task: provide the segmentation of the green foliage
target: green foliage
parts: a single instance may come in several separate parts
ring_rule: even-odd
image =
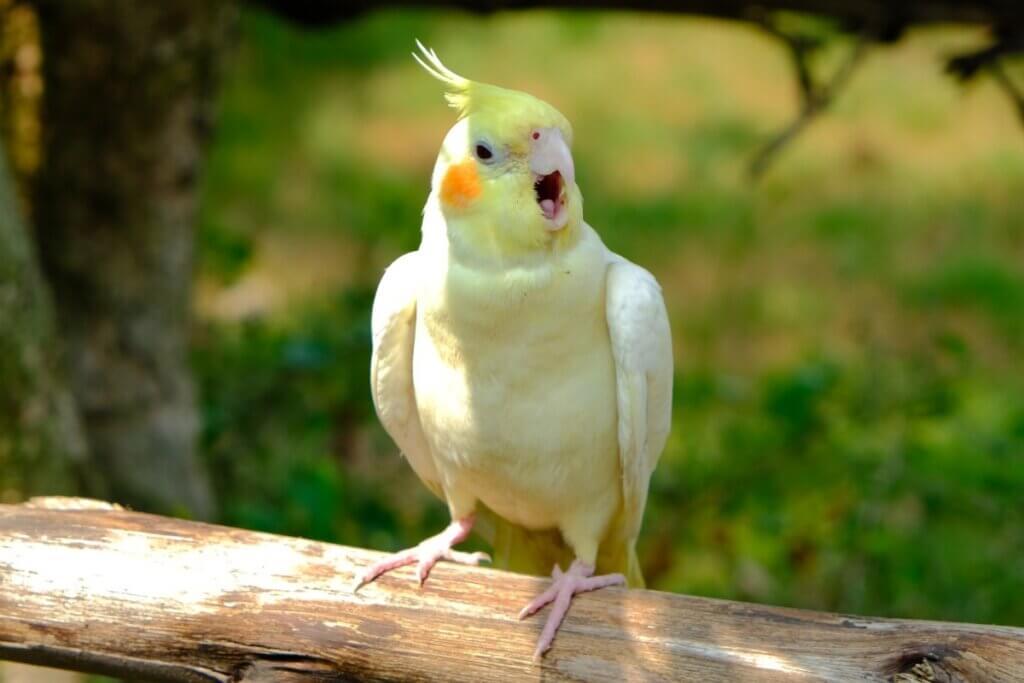
[[[935,65],[946,34],[907,46],[900,60],[869,62],[851,83],[850,97],[794,144],[759,187],[745,181],[744,165],[779,117],[779,91],[791,88],[782,55],[737,28],[664,18],[528,13],[485,19],[416,13],[375,14],[341,28],[305,34],[259,13],[244,15],[243,44],[225,87],[222,117],[208,169],[202,219],[200,282],[230,301],[262,278],[283,292],[297,273],[313,272],[318,250],[296,251],[282,270],[265,266],[281,245],[334,244],[352,259],[249,316],[206,312],[194,343],[205,417],[204,445],[228,523],[384,549],[408,546],[445,524],[446,509],[420,486],[374,419],[368,389],[368,311],[375,284],[388,261],[414,246],[434,156],[450,119],[437,87],[406,56],[419,36],[466,75],[535,89],[570,114],[576,129],[575,155],[588,218],[611,247],[651,268],[664,286],[678,348],[674,431],[654,480],[640,551],[649,581],[659,589],[870,614],[1024,624],[1024,507],[1024,374],[1018,360],[1024,321],[1024,213],[1018,198],[1024,177],[1024,151],[999,121],[976,112],[1001,106],[997,97],[962,121]],[[827,39],[831,28],[806,22],[796,28]],[[890,118],[901,107],[922,115]]]
[[[1013,340],[1018,340],[1020,332],[1024,330],[1024,273],[1019,272],[1019,268],[1001,258],[965,255],[952,258],[937,265],[918,277],[908,288],[912,300],[919,305],[931,308],[962,308],[982,313],[1001,326]]]
[[[657,586],[742,599],[884,615],[1019,624],[1019,604],[999,598],[1024,588],[1019,569],[1024,517],[1016,501],[1024,481],[1024,442],[1020,427],[1024,414],[1023,393],[1002,383],[940,368],[940,357],[916,358],[912,367],[877,357],[866,364],[839,365],[815,358],[749,383],[755,390],[739,397],[711,370],[678,382],[677,423],[683,432],[680,457],[668,457],[655,480],[645,550],[664,543],[674,548]]]

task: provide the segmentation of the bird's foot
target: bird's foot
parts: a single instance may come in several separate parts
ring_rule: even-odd
[[[593,576],[594,567],[576,559],[567,572],[563,573],[559,567],[555,566],[552,573],[553,583],[547,590],[524,607],[519,614],[519,618],[523,619],[535,613],[548,603],[553,603],[552,608],[540,637],[534,653],[534,661],[538,661],[551,646],[556,633],[569,608],[573,596],[578,593],[591,591],[610,586],[627,584],[623,574],[612,574]]]
[[[413,564],[417,564],[417,576],[420,586],[424,583],[434,565],[442,559],[461,564],[477,565],[482,561],[490,561],[490,556],[482,552],[469,553],[453,550],[452,546],[462,541],[468,536],[473,524],[473,517],[455,521],[441,533],[426,539],[416,546],[391,555],[371,565],[357,579],[353,587],[353,592],[371,582],[383,574],[397,568]]]

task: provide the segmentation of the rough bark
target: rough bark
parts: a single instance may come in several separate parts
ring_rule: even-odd
[[[111,509],[98,502],[66,500],[32,502],[33,506],[0,506],[0,658],[150,680],[222,682],[237,681],[643,681],[972,681],[992,683],[1024,680],[1024,628],[857,617],[691,597],[644,590],[607,589],[577,596],[551,650],[539,665],[530,658],[545,615],[519,622],[517,610],[548,585],[548,580],[441,562],[421,588],[407,567],[352,593],[352,580],[381,553]]]
[[[84,470],[85,444],[71,394],[59,370],[59,356],[50,299],[39,270],[32,244],[21,216],[3,148],[0,143],[0,499],[26,493],[60,493],[75,490],[75,471]]]
[[[212,495],[196,456],[197,414],[187,357],[197,183],[204,145],[210,126],[213,85],[233,6],[215,1],[136,2],[132,0],[38,1],[44,48],[44,157],[34,193],[34,209],[42,262],[54,290],[58,321],[69,350],[71,384],[82,415],[90,447],[114,499],[142,509],[210,516]]]

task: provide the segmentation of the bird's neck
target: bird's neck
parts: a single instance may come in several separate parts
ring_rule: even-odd
[[[424,212],[423,233],[423,248],[443,251],[449,261],[475,269],[497,271],[544,268],[561,260],[579,245],[584,229],[582,220],[574,216],[561,230],[549,231],[534,225],[518,225],[513,221],[502,221],[501,217],[479,214],[456,217],[445,216],[438,206],[428,205]]]

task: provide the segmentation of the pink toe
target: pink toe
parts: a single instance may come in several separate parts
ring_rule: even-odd
[[[420,557],[417,566],[417,578],[421,586],[428,577],[433,567],[439,559],[428,555]]]
[[[415,561],[415,556],[411,553],[404,551],[379,562],[372,567],[372,571],[376,575],[404,566],[411,564]]]
[[[586,592],[617,585],[626,585],[626,580],[623,574],[609,574],[582,579],[578,579],[576,593],[582,592]]]
[[[539,596],[535,598],[519,612],[519,619],[523,619],[535,613],[544,606],[554,600],[558,592],[558,584],[554,584]]]
[[[626,583],[625,578],[622,574],[612,574],[592,577],[593,567],[576,561],[565,574],[557,566],[552,573],[554,579],[552,585],[542,594],[529,603],[520,613],[520,619],[533,614],[546,604],[553,602],[549,615],[539,638],[533,660],[538,661],[551,647],[556,634],[568,611],[575,594]]]
[[[473,525],[473,515],[463,519],[454,521],[442,532],[423,541],[415,547],[390,556],[370,566],[355,584],[353,590],[358,590],[361,586],[374,580],[383,574],[396,568],[412,564],[417,564],[416,574],[422,586],[436,562],[443,558],[468,564],[476,564],[485,559],[491,559],[484,553],[457,553],[451,550],[452,545],[465,539]]]
[[[415,561],[415,557],[408,551],[403,551],[377,562],[366,569],[357,581],[353,590],[357,590],[364,585],[373,581],[383,574],[396,568],[411,564]]]
[[[481,552],[467,553],[458,551],[450,550],[444,554],[444,558],[450,561],[461,564],[470,565],[478,565],[482,561],[490,562],[492,558],[486,553]]]
[[[539,658],[550,648],[556,634],[569,609],[572,597],[572,590],[563,590],[559,591],[557,596],[553,604],[535,650],[535,658]]]

